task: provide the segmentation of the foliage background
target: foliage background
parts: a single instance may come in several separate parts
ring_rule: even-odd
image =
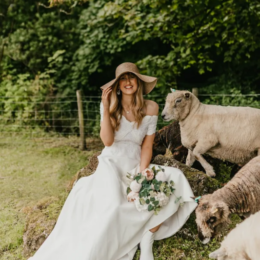
[[[221,0],[207,1],[197,0],[172,1],[166,0],[115,0],[63,1],[3,0],[0,5],[0,97],[7,97],[1,102],[2,114],[9,119],[30,118],[34,114],[27,111],[50,109],[36,103],[56,97],[74,97],[76,89],[82,89],[85,96],[99,96],[101,92],[99,87],[113,78],[116,66],[122,62],[128,61],[137,63],[142,73],[159,77],[159,82],[152,94],[158,103],[163,103],[170,87],[189,90],[198,86],[200,94],[250,94],[259,93],[259,66],[258,58],[260,54],[260,3],[255,0]],[[248,105],[259,106],[258,97],[252,97],[249,102],[247,98],[242,96],[230,101],[234,105]],[[201,100],[210,103],[227,104],[225,100],[200,96]],[[15,101],[22,101],[23,105],[16,106]],[[66,108],[66,99],[60,109]]]

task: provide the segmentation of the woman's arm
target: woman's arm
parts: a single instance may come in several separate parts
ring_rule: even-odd
[[[151,161],[153,149],[153,144],[155,136],[155,133],[151,135],[146,135],[143,141],[141,148],[141,154],[140,171],[142,171],[148,167]],[[147,110],[146,114],[149,115],[158,115],[159,107],[157,103],[152,101],[148,101],[150,102],[147,105]]]
[[[140,172],[147,168],[148,168],[149,165],[152,157],[152,153],[153,143],[155,135],[156,134],[151,134],[153,135],[147,135],[144,139],[141,149],[141,157],[140,168]]]
[[[109,111],[110,101],[110,96],[112,89],[113,88],[109,87],[102,91],[102,102],[104,111],[103,112],[103,121],[102,119],[101,124],[100,135],[101,139],[105,146],[110,146],[113,144],[114,140],[114,131],[112,126],[111,123]]]

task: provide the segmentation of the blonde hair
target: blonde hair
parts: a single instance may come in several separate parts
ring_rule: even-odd
[[[121,102],[122,98],[122,94],[118,95],[117,94],[117,90],[119,85],[119,81],[117,81],[113,87],[112,90],[110,102],[110,107],[109,109],[112,126],[115,132],[116,131],[118,130],[120,125],[120,121],[122,117],[123,108]],[[145,101],[143,97],[143,92],[144,84],[142,80],[140,80],[137,76],[137,80],[138,86],[137,90],[134,94],[134,97],[131,104],[133,109],[133,113],[135,120],[134,120],[137,126],[138,129],[141,124],[142,120],[143,119],[145,115],[144,110],[146,107]]]

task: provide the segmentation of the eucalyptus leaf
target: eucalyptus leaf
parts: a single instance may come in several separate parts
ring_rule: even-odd
[[[152,211],[154,208],[151,204],[148,206],[148,211]]]

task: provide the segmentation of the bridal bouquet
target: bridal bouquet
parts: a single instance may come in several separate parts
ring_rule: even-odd
[[[168,183],[166,175],[164,171],[166,171],[162,167],[158,166],[159,169],[156,169],[155,166],[151,168],[153,169],[147,168],[140,173],[135,175],[127,174],[127,178],[131,179],[130,185],[127,189],[127,197],[128,201],[134,202],[136,207],[138,211],[142,211],[146,210],[150,211],[154,210],[154,213],[156,216],[162,207],[168,204],[170,195],[174,193],[174,183],[172,180]]]

